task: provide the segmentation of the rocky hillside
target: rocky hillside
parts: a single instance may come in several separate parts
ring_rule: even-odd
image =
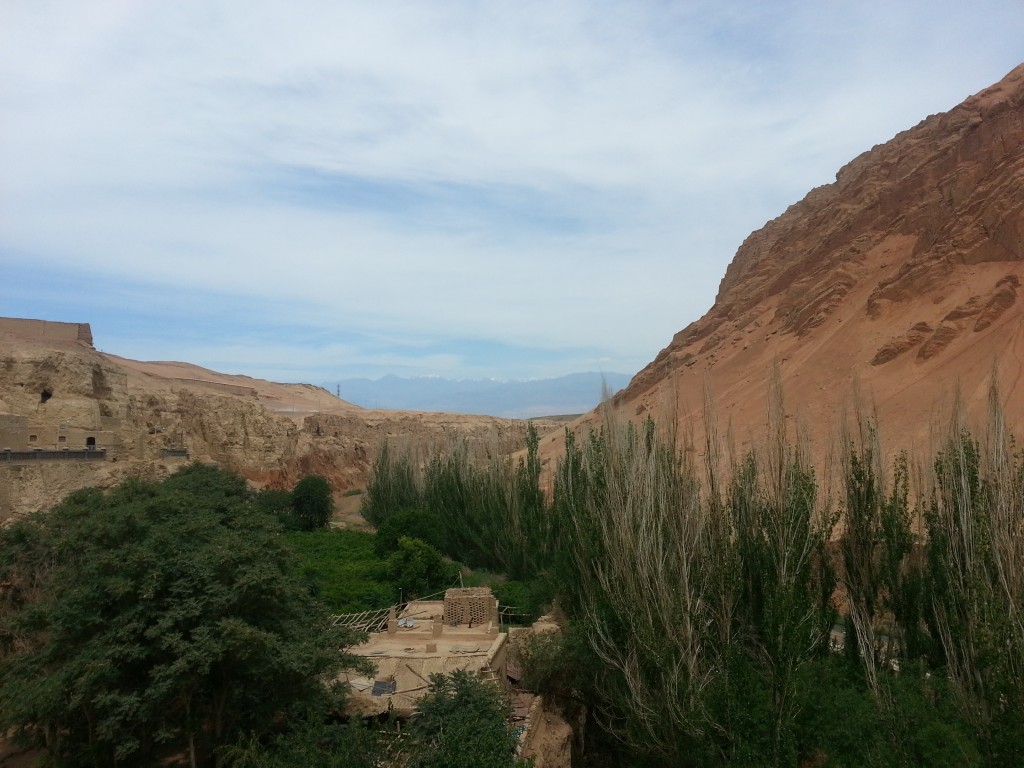
[[[1024,334],[1024,64],[998,84],[857,157],[838,172],[835,183],[818,188],[745,240],[723,278],[713,308],[685,329],[613,401],[617,411],[632,418],[645,416],[693,424],[698,440],[704,388],[711,390],[722,429],[730,423],[739,445],[762,436],[766,427],[766,397],[773,368],[780,372],[788,411],[807,426],[819,452],[826,450],[844,409],[851,408],[857,391],[860,405],[876,408],[888,448],[927,448],[933,423],[947,414],[957,387],[975,416],[983,408],[987,378],[995,370],[1012,424],[1024,433],[1024,386],[1021,382]],[[557,438],[551,437],[548,452],[557,452]]]
[[[676,422],[701,440],[704,389],[711,391],[722,428],[730,425],[738,448],[762,437],[767,425],[766,400],[773,369],[781,376],[788,411],[808,428],[817,455],[825,457],[842,414],[859,403],[877,411],[887,449],[928,450],[934,426],[947,415],[957,389],[976,418],[983,409],[989,376],[996,374],[1011,426],[1024,435],[1024,66],[1020,66],[999,83],[861,155],[839,171],[835,183],[814,190],[744,242],[724,276],[714,307],[684,330],[611,403],[624,416]],[[0,519],[46,505],[76,486],[111,483],[128,473],[164,474],[182,460],[167,453],[184,447],[192,458],[223,463],[259,483],[286,486],[309,471],[328,475],[338,493],[363,484],[375,449],[384,436],[424,444],[447,440],[456,431],[502,451],[521,446],[525,424],[496,418],[363,410],[309,385],[284,385],[216,373],[180,363],[137,363],[98,353],[85,341],[32,339],[0,332],[0,436],[6,440],[31,431],[41,443],[70,435],[76,441],[91,430],[110,455],[103,462],[39,462],[0,467]],[[559,453],[560,430],[556,428],[541,445],[549,458]]]
[[[77,487],[113,484],[127,475],[163,476],[188,459],[221,463],[263,486],[288,487],[307,473],[326,475],[337,493],[364,486],[376,450],[383,440],[423,447],[447,443],[456,433],[491,450],[506,452],[522,447],[526,429],[525,422],[477,416],[366,410],[338,399],[325,390],[305,384],[282,384],[221,374],[184,363],[143,363],[97,352],[87,343],[0,332],[0,450],[82,450],[90,437],[106,454],[101,461],[47,460],[0,462],[0,520],[49,505]]]

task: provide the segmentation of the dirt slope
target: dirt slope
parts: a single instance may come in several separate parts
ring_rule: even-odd
[[[773,366],[780,370],[787,406],[808,427],[819,455],[826,451],[840,416],[859,390],[861,403],[876,406],[887,448],[928,448],[932,423],[948,414],[954,390],[959,387],[973,415],[983,410],[987,377],[995,370],[1011,423],[1024,432],[1024,386],[1021,382],[1024,334],[1024,64],[998,84],[857,157],[838,172],[835,183],[818,188],[745,240],[723,278],[715,303],[705,316],[683,329],[613,402],[620,415],[692,424],[698,441],[703,433],[700,417],[705,382],[712,392],[722,430],[729,423],[740,446],[761,437],[766,429],[766,396]],[[544,443],[548,455],[557,453],[559,441],[554,435]]]

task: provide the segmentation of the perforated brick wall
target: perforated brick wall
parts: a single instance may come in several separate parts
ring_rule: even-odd
[[[491,618],[496,604],[496,600],[488,588],[455,588],[445,591],[443,619],[445,624],[450,626],[461,625],[477,626],[486,624]]]

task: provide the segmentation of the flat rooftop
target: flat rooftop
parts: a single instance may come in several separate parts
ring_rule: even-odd
[[[352,689],[349,705],[350,713],[367,716],[382,713],[392,709],[398,714],[408,716],[414,712],[417,700],[427,691],[432,674],[448,674],[457,670],[469,670],[486,679],[504,682],[507,634],[500,632],[492,621],[461,624],[444,623],[445,601],[416,601],[408,604],[390,623],[390,631],[371,634],[367,642],[351,649],[353,653],[370,659],[377,669],[373,677],[343,674],[339,679],[349,684]],[[496,602],[487,589],[488,600],[493,601],[496,616]],[[453,616],[449,604],[449,622]]]

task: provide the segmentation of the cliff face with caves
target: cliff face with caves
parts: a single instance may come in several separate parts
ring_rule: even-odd
[[[102,460],[43,460],[0,462],[0,521],[53,505],[65,495],[81,487],[112,485],[128,476],[163,477],[189,460],[219,463],[247,477],[257,486],[289,488],[306,474],[327,476],[343,508],[357,509],[359,497],[345,498],[343,492],[364,487],[377,449],[384,440],[424,451],[448,445],[456,434],[484,450],[511,452],[525,445],[526,423],[483,416],[366,410],[339,399],[326,390],[306,384],[283,384],[219,373],[183,363],[133,361],[98,352],[87,342],[0,331],[0,450],[83,449],[87,435],[108,452]],[[175,454],[186,449],[188,459]]]
[[[999,83],[857,157],[838,172],[835,183],[818,188],[746,239],[725,273],[713,308],[685,329],[613,400],[614,411],[631,419],[650,415],[659,422],[676,420],[699,440],[705,388],[710,391],[721,431],[730,426],[738,447],[760,440],[767,430],[766,398],[773,369],[781,377],[787,414],[807,428],[816,454],[827,451],[844,411],[876,409],[885,449],[931,450],[936,425],[948,418],[956,390],[973,418],[983,417],[988,379],[995,374],[1011,427],[1024,425],[1024,387],[1021,383],[1024,334],[1024,64]]]

